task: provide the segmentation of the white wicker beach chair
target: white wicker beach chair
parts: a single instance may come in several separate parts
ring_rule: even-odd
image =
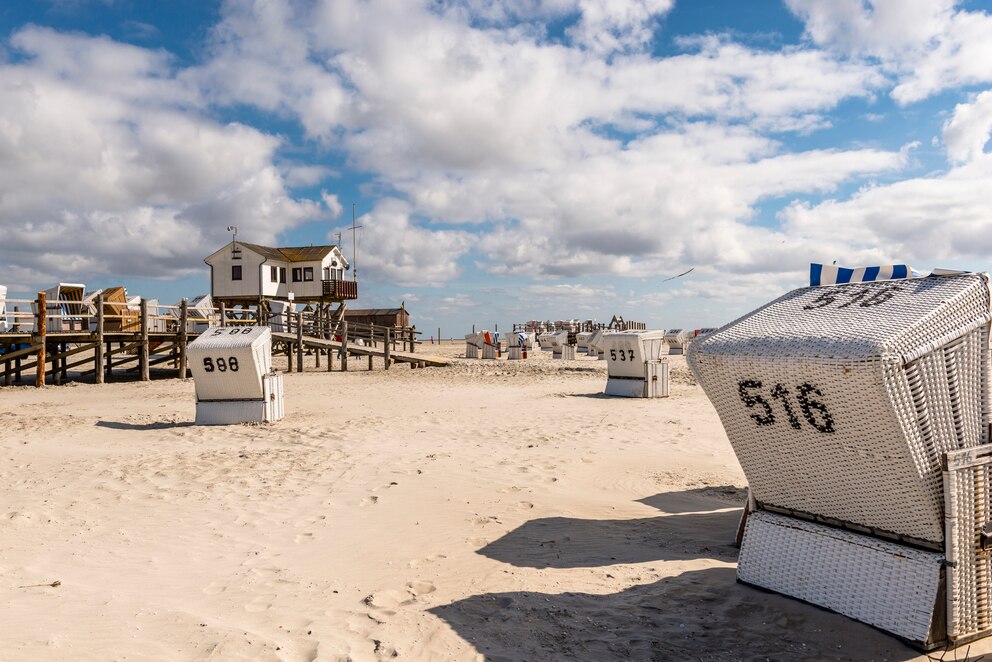
[[[692,338],[692,333],[682,329],[669,329],[665,336],[665,341],[668,347],[668,354],[677,355],[683,355]]]
[[[271,330],[266,326],[237,326],[233,327],[209,327],[188,346],[189,365],[194,380],[196,395],[196,425],[222,425],[250,422],[276,421],[284,417],[282,374],[272,371],[271,346]]]
[[[669,396],[669,367],[667,358],[662,358],[665,348],[666,330],[647,330],[645,331],[634,331],[612,332],[604,334],[602,342],[607,363],[607,382],[604,394],[625,397],[641,397],[650,398]]]
[[[979,531],[989,519],[989,381],[990,286],[987,274],[966,274],[797,289],[713,333],[699,338],[688,351],[688,362],[717,411],[747,477],[756,509],[747,519],[738,570],[739,580],[806,600],[879,627],[925,648],[986,633],[992,592],[990,556],[981,548]]]
[[[592,356],[600,360],[604,360],[605,356],[603,344],[603,338],[605,334],[604,330],[601,329],[594,331],[587,341],[587,355]]]

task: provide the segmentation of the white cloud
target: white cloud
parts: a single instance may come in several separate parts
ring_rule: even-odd
[[[847,55],[862,58],[876,58],[898,80],[891,94],[898,103],[907,104],[922,100],[941,91],[967,84],[992,82],[992,70],[986,65],[992,58],[992,43],[987,36],[992,33],[992,17],[987,12],[958,9],[956,0],[837,0],[830,2],[811,0],[787,0],[787,4],[805,23],[807,34],[815,44],[837,50]]]
[[[651,43],[659,17],[670,11],[674,4],[674,0],[578,0],[581,16],[577,24],[566,31],[573,42],[601,55],[608,55],[618,51],[622,52],[642,50]]]
[[[973,103],[956,105],[953,116],[943,127],[943,139],[950,161],[957,163],[962,163],[983,155],[985,146],[988,142],[992,133],[992,91],[985,91],[977,96]]]
[[[988,187],[992,177],[992,157],[982,155],[942,175],[905,180],[889,185],[866,188],[847,200],[829,200],[818,205],[796,204],[783,211],[784,235],[803,245],[817,247],[817,254],[824,260],[836,259],[840,262],[856,265],[902,262],[925,266],[978,261],[984,263],[992,249],[992,209],[988,197]]]
[[[321,196],[323,203],[328,210],[331,218],[338,218],[341,214],[343,209],[337,195],[322,191]]]
[[[371,212],[357,219],[361,227],[358,243],[358,254],[352,257],[352,266],[358,270],[359,278],[368,278],[374,282],[388,282],[402,286],[438,286],[457,277],[460,271],[457,261],[473,244],[472,236],[461,231],[432,230],[419,226],[411,217],[412,208],[405,202],[388,198],[379,201]]]
[[[25,59],[0,66],[0,87],[4,101],[0,108],[0,221],[5,231],[0,253],[5,275],[32,268],[47,280],[116,274],[150,277],[174,277],[202,272],[202,258],[226,240],[224,227],[237,223],[244,238],[265,243],[278,233],[320,213],[318,204],[290,199],[273,160],[280,141],[241,124],[220,124],[199,115],[199,93],[175,74],[169,56],[100,38],[65,35],[46,29],[26,28],[10,40]]]

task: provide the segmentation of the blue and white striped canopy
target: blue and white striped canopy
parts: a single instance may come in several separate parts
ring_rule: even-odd
[[[907,278],[913,274],[912,268],[905,264],[850,268],[810,263],[810,286],[852,283]]]

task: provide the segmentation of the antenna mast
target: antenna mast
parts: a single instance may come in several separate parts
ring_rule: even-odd
[[[353,239],[352,267],[353,273],[353,280],[357,283],[357,229],[364,227],[356,225],[356,216],[355,218],[356,203],[353,203],[352,208],[352,225],[349,229],[352,231]]]

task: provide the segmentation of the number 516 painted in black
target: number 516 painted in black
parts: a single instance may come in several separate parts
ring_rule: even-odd
[[[835,431],[833,419],[825,404],[811,398],[811,394],[823,397],[819,388],[808,383],[803,383],[797,387],[797,394],[795,398],[801,414],[808,424],[821,433],[831,433]],[[763,386],[761,380],[747,379],[738,382],[738,393],[741,400],[748,409],[759,407],[765,413],[755,413],[749,414],[758,426],[771,426],[777,421],[771,403],[761,393]],[[801,430],[802,424],[793,407],[789,389],[779,382],[773,386],[769,394],[770,398],[780,404],[791,427],[796,430]]]

